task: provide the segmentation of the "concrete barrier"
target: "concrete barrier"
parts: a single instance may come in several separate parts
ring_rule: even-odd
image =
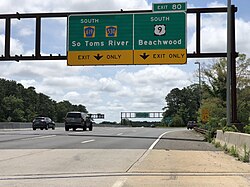
[[[26,122],[28,123],[22,122],[0,122],[0,129],[17,129],[32,128],[32,123],[30,122],[31,123]],[[94,122],[93,126],[96,127],[129,127],[127,126],[116,125],[108,124],[95,124]],[[56,123],[56,127],[64,127],[64,123]]]
[[[28,123],[20,122],[0,122],[0,129],[19,129],[28,128],[32,128],[32,123],[30,122],[31,123],[27,122]],[[64,123],[56,123],[56,127],[64,127]]]
[[[232,146],[235,147],[236,147],[237,151],[240,156],[244,156],[245,152],[246,151],[250,151],[250,134],[241,133],[231,132],[224,132],[224,134],[222,130],[217,130],[217,133],[215,141],[220,143],[222,147],[223,146],[226,145],[229,150]]]

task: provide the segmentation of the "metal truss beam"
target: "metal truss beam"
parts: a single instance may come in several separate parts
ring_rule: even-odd
[[[95,14],[113,14],[144,13],[149,13],[153,11],[150,10],[126,11],[120,10],[122,11],[110,11],[88,12],[73,12],[51,13],[27,13],[21,14],[23,13],[9,14],[0,14],[0,20],[3,19],[5,20],[5,45],[4,54],[0,57],[0,61],[24,61],[47,60],[67,60],[67,55],[60,55],[62,54],[55,55],[49,54],[51,55],[41,55],[41,20],[44,18],[65,18],[67,19],[69,15],[80,14],[84,14],[88,15]],[[26,19],[31,18],[35,19],[35,53],[29,56],[19,55],[16,54],[12,56],[10,54],[10,49],[11,27],[11,19]],[[201,14],[208,13],[226,13],[228,9],[223,7],[221,8],[195,8],[187,9],[187,14],[196,14],[196,50],[192,53],[188,53],[187,56],[189,58],[212,58],[227,57],[227,52],[221,53],[205,53],[201,52],[200,46],[201,40],[200,36],[201,24]],[[238,8],[234,8],[236,13],[237,9]],[[67,52],[64,53],[67,54]]]

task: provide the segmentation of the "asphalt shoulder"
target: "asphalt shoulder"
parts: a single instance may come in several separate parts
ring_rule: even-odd
[[[200,151],[223,151],[219,148],[214,148],[216,147],[212,144],[205,141],[205,136],[193,130],[183,130],[181,131],[176,131],[170,132],[165,134],[155,146],[154,149],[174,150],[181,150]]]

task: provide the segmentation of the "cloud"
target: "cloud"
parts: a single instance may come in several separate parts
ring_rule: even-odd
[[[237,43],[236,46],[236,50],[241,53],[247,54],[248,57],[250,57],[250,38],[246,36],[248,36],[250,32],[250,22],[247,22],[242,19],[237,19],[236,22],[236,39]]]
[[[116,74],[116,78],[122,82],[128,84],[132,84],[136,86],[141,85],[139,86],[154,85],[160,85],[165,84],[169,85],[169,82],[172,82],[174,84],[173,82],[178,81],[180,77],[187,77],[187,74],[183,71],[177,68],[173,68],[169,66],[153,66],[151,67],[147,66],[146,68],[133,73],[131,72],[127,72],[124,70],[121,71]]]
[[[212,8],[215,7],[226,7],[227,5],[223,3],[221,3],[217,1],[215,1],[208,3],[208,5],[207,6]]]
[[[97,0],[70,0],[72,1],[64,0],[55,0],[51,1],[47,0],[46,1],[42,0],[24,0],[20,1],[12,0],[7,0],[9,1],[5,1],[1,2],[1,8],[0,8],[2,13],[13,13],[17,12],[21,13],[26,12],[51,12],[62,11],[66,12],[71,11],[77,11],[81,12],[85,11],[104,10],[109,10],[132,9],[147,9],[151,8],[147,2],[148,1],[142,0],[130,0],[128,4],[128,0],[107,0],[103,1]]]
[[[62,100],[70,100],[74,101],[80,97],[80,94],[79,93],[75,91],[70,91],[72,92],[67,92],[69,93],[65,94],[63,98],[65,98]]]
[[[96,86],[99,87],[101,91],[111,92],[115,92],[120,90],[121,86],[119,82],[115,80],[114,80],[111,78],[102,78],[99,80],[99,84]]]
[[[34,31],[29,28],[23,28],[19,30],[19,35],[22,36],[29,36],[34,34]]]
[[[12,55],[19,54],[23,54],[24,52],[23,45],[21,41],[13,38],[10,38],[10,54]],[[1,34],[0,37],[0,54],[4,54],[5,44],[5,35]]]

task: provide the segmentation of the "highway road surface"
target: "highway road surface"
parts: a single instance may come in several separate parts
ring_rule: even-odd
[[[118,128],[104,127],[97,127],[92,131],[83,131],[81,130],[64,132],[64,128],[58,128],[55,130],[38,130],[34,131],[30,129],[16,130],[4,130],[0,131],[0,149],[142,149],[146,150],[150,148],[155,141],[162,135],[169,132],[174,131],[179,131],[184,129],[179,129],[173,128],[169,129],[157,128],[145,128],[137,127],[139,128],[122,127]]]
[[[250,168],[249,164],[243,164],[203,141],[203,137],[193,131],[189,131],[184,128],[134,128],[124,127],[120,128],[102,127],[97,127],[92,131],[73,131],[65,132],[63,128],[56,128],[56,130],[38,130],[34,131],[30,129],[10,130],[0,130],[0,187],[32,187],[55,186],[66,187],[70,186],[77,187],[117,187],[140,186],[178,186],[182,187],[191,186],[193,187],[208,186],[214,187],[221,186],[233,187],[238,186],[249,186],[250,182]]]

